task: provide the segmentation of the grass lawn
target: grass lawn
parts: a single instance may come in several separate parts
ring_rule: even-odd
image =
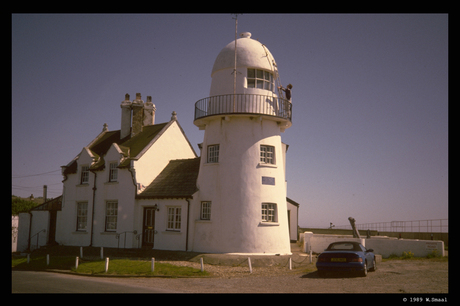
[[[151,271],[151,261],[142,260],[120,259],[109,260],[109,268],[107,274],[105,271],[105,260],[97,260],[93,261],[83,260],[79,260],[78,269],[75,269],[76,256],[50,256],[50,261],[48,266],[46,263],[46,254],[45,256],[31,257],[29,263],[27,263],[27,257],[12,257],[12,268],[19,270],[42,270],[53,269],[70,271],[83,274],[96,275],[128,275],[151,276],[187,277],[198,277],[209,276],[208,272],[189,267],[185,267],[159,262],[155,262],[154,271]]]

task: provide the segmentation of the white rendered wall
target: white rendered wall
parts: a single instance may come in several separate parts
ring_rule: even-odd
[[[193,251],[228,253],[281,254],[290,254],[290,246],[288,228],[284,168],[280,130],[276,122],[269,120],[263,120],[259,117],[231,116],[226,119],[219,118],[209,122],[206,127],[199,175],[198,179],[199,197],[200,201],[212,201],[211,221],[195,223],[195,229]],[[262,223],[262,202],[277,203],[277,223]],[[275,146],[276,165],[266,165],[260,164],[260,144]],[[207,145],[219,144],[219,163],[207,163]],[[268,185],[262,184],[262,176],[273,178],[276,185]]]

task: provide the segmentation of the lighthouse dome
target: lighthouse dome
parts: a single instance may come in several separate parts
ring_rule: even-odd
[[[237,67],[245,67],[258,68],[274,72],[274,59],[268,48],[258,41],[251,38],[251,33],[247,32],[243,32],[237,40]],[[229,68],[234,69],[235,65],[234,63],[235,59],[235,41],[232,41],[220,51],[213,65],[211,76],[216,72],[220,70]]]
[[[246,94],[273,95],[275,91],[274,83],[277,76],[277,70],[275,60],[267,47],[258,41],[251,38],[251,33],[244,31],[237,40],[236,53],[236,78],[234,73],[235,67],[235,41],[233,41],[223,48],[218,55],[213,66],[211,75],[212,79],[211,83],[210,96],[234,94]]]

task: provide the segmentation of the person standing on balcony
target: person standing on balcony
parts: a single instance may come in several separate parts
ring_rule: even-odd
[[[290,101],[291,99],[291,93],[292,85],[290,84],[289,83],[285,89],[283,86],[281,86],[277,88],[284,91],[286,95],[286,99]]]

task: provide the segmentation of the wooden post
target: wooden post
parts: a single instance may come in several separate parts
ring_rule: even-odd
[[[249,272],[252,273],[252,266],[250,257],[248,257]]]

